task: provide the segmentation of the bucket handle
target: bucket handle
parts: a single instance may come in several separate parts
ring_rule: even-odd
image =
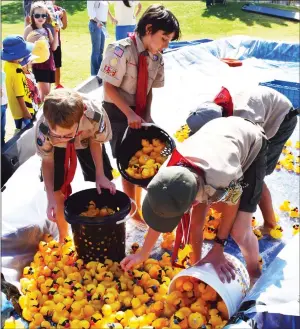
[[[144,127],[148,127],[155,126],[160,128],[159,126],[153,123],[142,123],[141,126]],[[124,133],[123,137],[121,141],[121,145],[122,144],[128,133],[128,131],[130,128],[128,125]]]
[[[136,202],[132,199],[130,198],[131,203],[132,203],[135,205],[135,209],[133,213],[131,214],[133,215],[128,215],[123,219],[116,222],[116,224],[120,224],[125,222],[131,218],[135,215],[138,209]]]

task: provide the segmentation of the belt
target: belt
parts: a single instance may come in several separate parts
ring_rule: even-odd
[[[96,20],[92,19],[90,19],[90,21],[96,24],[98,24],[98,22]],[[101,20],[101,23],[105,26],[106,26],[106,22],[102,22]]]

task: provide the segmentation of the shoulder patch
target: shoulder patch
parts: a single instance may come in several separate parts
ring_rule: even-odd
[[[124,53],[124,49],[120,48],[122,47],[117,46],[116,48],[115,46],[114,54],[117,56],[121,58],[122,57]]]
[[[94,113],[93,120],[93,121],[98,122],[100,122],[101,118],[101,114],[100,113],[95,111]]]
[[[124,47],[130,46],[131,45],[130,41],[131,39],[126,38],[124,39],[123,39],[118,42],[119,44],[120,45]]]
[[[43,123],[41,123],[39,127],[40,132],[45,135],[48,135],[49,131],[49,127]]]

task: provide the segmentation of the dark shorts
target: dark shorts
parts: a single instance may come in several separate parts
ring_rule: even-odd
[[[61,46],[58,46],[56,50],[54,51],[53,52],[54,61],[55,63],[55,67],[58,68],[62,67],[62,57]]]
[[[110,141],[112,152],[113,157],[116,158],[117,153],[119,148],[126,129],[128,127],[128,123],[127,118],[123,113],[115,104],[106,102],[104,100],[103,105],[103,107],[105,110],[109,118],[111,124],[112,132],[112,138]],[[130,107],[134,110],[135,110],[135,107]]]
[[[239,210],[245,212],[254,213],[260,200],[262,191],[263,184],[266,173],[267,163],[267,158],[268,142],[264,137],[262,140],[262,145],[260,150],[257,156],[253,162],[244,174],[243,181],[243,192],[240,201]]]
[[[279,159],[284,145],[289,138],[292,134],[297,124],[297,111],[293,109],[286,115],[277,132],[269,141],[267,156],[267,164],[266,175],[270,175],[274,170]]]
[[[55,81],[55,71],[47,70],[36,69],[33,66],[32,71],[35,77],[36,81],[37,82],[54,83]]]
[[[54,147],[54,191],[59,191],[64,183],[64,167],[65,155],[66,149],[64,148]],[[83,172],[84,180],[87,181],[95,182],[95,167],[93,159],[89,147],[85,149],[76,150],[77,156]],[[108,155],[106,153],[105,147],[106,146],[102,145],[102,151],[104,171],[105,175],[109,180],[113,179],[112,173],[112,169]]]

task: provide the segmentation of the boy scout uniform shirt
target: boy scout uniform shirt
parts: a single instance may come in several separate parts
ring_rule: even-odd
[[[142,42],[140,38],[136,36],[137,47],[131,38],[127,38],[108,45],[107,49],[98,74],[101,79],[119,88],[119,93],[125,100],[129,106],[135,106],[136,102],[135,98],[137,87],[138,65],[138,55],[145,50]],[[152,88],[164,87],[164,67],[163,58],[161,54],[154,55],[148,52],[147,58],[148,68],[148,82],[147,95]],[[104,92],[104,101],[112,103],[114,102]]]
[[[111,126],[107,115],[100,102],[95,100],[90,100],[86,95],[81,95],[86,106],[86,110],[81,118],[77,134],[75,138],[75,149],[84,149],[88,147],[90,140],[96,141],[102,143],[109,141],[112,136]],[[63,142],[58,138],[52,137],[49,133],[49,127],[43,115],[42,116],[36,125],[36,139],[35,137],[37,153],[43,158],[53,157],[54,151],[54,146],[57,147],[66,148],[68,141]]]
[[[242,193],[240,181],[244,173],[254,161],[260,150],[262,145],[263,132],[261,127],[241,118],[235,117],[215,119],[207,123],[196,133],[182,143],[177,145],[177,149],[183,156],[197,158],[192,161],[204,171],[204,186],[200,184],[196,200],[201,203],[207,203],[214,194],[217,189],[222,189],[230,187],[232,194],[225,202],[231,204],[237,203]]]
[[[264,86],[257,86],[257,87],[248,91],[243,90],[243,91],[233,96],[234,111],[233,115],[248,119],[261,125],[264,129],[268,139],[272,138],[277,132],[286,115],[292,107],[292,104],[286,96],[271,88]]]

